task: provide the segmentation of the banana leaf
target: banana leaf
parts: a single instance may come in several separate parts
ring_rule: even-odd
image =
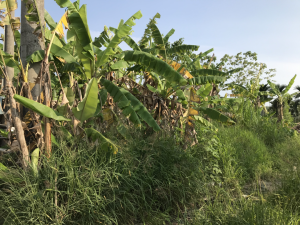
[[[106,151],[113,152],[111,153],[116,154],[118,152],[118,148],[112,141],[105,137],[99,132],[96,130],[92,128],[86,128],[85,131],[88,137],[94,142],[97,140],[99,141],[100,147],[104,149]]]
[[[175,30],[172,28],[163,39],[164,43],[167,43],[170,37],[174,34]]]
[[[129,36],[128,36],[123,39],[125,43],[128,43],[126,44],[134,50],[136,50],[141,51],[141,50],[137,43]]]
[[[152,32],[152,36],[154,40],[154,42],[156,45],[156,49],[160,50],[159,51],[159,54],[163,56],[163,58],[166,58],[166,53],[165,44],[162,36],[157,26],[153,23],[154,24],[151,24],[150,28]]]
[[[190,73],[194,76],[224,76],[224,77],[228,76],[228,73],[222,72],[218,70],[210,69],[200,69],[198,70],[193,71]]]
[[[85,96],[83,100],[79,103],[77,108],[72,108],[72,111],[74,115],[78,120],[82,122],[94,116],[95,113],[97,108],[98,96],[98,89],[97,80],[94,78],[92,78],[88,84],[86,90]]]
[[[297,75],[295,75],[290,81],[288,85],[284,90],[282,93],[282,95],[286,94],[290,89],[294,83],[295,79]]]
[[[186,53],[190,51],[198,51],[199,47],[200,46],[194,45],[180,45],[182,46],[178,46],[168,49],[167,51],[167,55],[172,54],[181,54]]]
[[[16,94],[15,93],[14,98],[15,100],[24,106],[45,117],[53,119],[59,121],[71,121],[71,120],[64,117],[57,112],[53,110],[53,109],[42,104],[26,98]]]
[[[200,85],[210,83],[215,83],[215,84],[224,82],[226,81],[226,77],[218,76],[212,76],[208,75],[210,76],[202,76],[196,77],[189,79],[188,78],[188,83],[191,85]]]
[[[138,64],[143,66],[148,67],[148,70],[152,70],[159,75],[164,77],[168,81],[173,84],[185,85],[187,82],[180,74],[169,65],[167,63],[160,59],[155,56],[145,52],[137,51],[125,51],[123,52],[124,56],[124,60],[131,62],[134,62]]]
[[[117,30],[114,36],[107,47],[101,54],[102,55],[97,55],[98,60],[96,65],[99,67],[100,66],[107,62],[107,61],[111,55],[115,54],[114,50],[112,50],[118,46],[122,41],[122,37],[123,38],[127,36],[131,33],[132,27],[133,26],[135,25],[134,21],[136,20],[134,19],[140,19],[142,16],[141,12],[139,11],[136,13],[131,17],[124,23],[121,21]]]
[[[141,122],[138,116],[132,107],[129,100],[126,97],[114,83],[110,81],[103,79],[101,79],[101,85],[103,85],[106,89],[108,93],[112,96],[114,100],[118,105],[118,106],[122,111],[122,112],[125,116],[129,116],[129,118],[133,123],[137,125],[141,125]]]
[[[218,129],[211,123],[207,120],[200,116],[195,115],[194,118],[205,126],[209,128],[214,131],[218,131]]]
[[[134,96],[129,92],[123,88],[121,88],[120,91],[125,95],[128,100],[130,100],[132,106],[134,110],[139,116],[142,119],[151,127],[156,131],[159,131],[160,129],[160,128],[152,116],[142,103]]]
[[[123,60],[119,60],[121,61],[118,61],[112,65],[111,64],[111,69],[116,70],[123,69],[124,68],[128,68],[129,66],[127,62]]]
[[[201,111],[205,114],[210,118],[217,121],[225,123],[236,123],[233,121],[228,117],[224,115],[218,111],[214,109],[211,108],[201,107],[198,109]]]

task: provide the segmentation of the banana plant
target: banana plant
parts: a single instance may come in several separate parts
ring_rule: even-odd
[[[275,84],[268,80],[268,83],[271,89],[267,94],[271,96],[275,96],[277,97],[276,102],[277,100],[277,109],[276,107],[278,121],[279,123],[283,121],[284,120],[283,109],[284,105],[284,101],[291,97],[292,96],[296,95],[300,92],[296,92],[292,94],[289,94],[288,92],[291,88],[294,83],[295,79],[297,75],[295,75],[290,81],[287,87],[280,91],[279,87]]]
[[[234,90],[234,94],[231,94],[232,97],[240,97],[249,99],[256,109],[260,108],[260,106],[262,106],[265,112],[268,113],[266,107],[265,108],[265,103],[271,101],[273,98],[268,97],[268,92],[265,92],[270,88],[266,85],[260,85],[259,83],[260,79],[260,75],[263,67],[261,65],[260,69],[257,75],[254,79],[252,79],[245,85],[244,86],[239,84],[231,83],[227,84],[227,90]]]

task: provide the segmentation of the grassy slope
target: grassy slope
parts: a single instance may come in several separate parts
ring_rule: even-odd
[[[121,148],[116,156],[84,142],[70,143],[61,140],[60,148],[55,149],[53,158],[47,161],[39,171],[39,177],[35,178],[30,171],[26,173],[15,168],[13,176],[21,178],[22,182],[15,183],[11,180],[0,185],[0,218],[8,224],[94,224],[101,222],[105,224],[135,224],[139,223],[152,224],[167,224],[178,221],[187,224],[297,224],[300,219],[298,205],[300,199],[299,188],[300,183],[299,172],[300,138],[291,136],[288,129],[279,127],[271,121],[264,121],[255,125],[220,128],[218,134],[199,129],[199,144],[185,151],[178,146],[172,138],[157,136],[149,138],[133,132],[134,141],[126,141],[114,132],[109,134]]]

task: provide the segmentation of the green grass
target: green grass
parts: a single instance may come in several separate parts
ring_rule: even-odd
[[[42,158],[42,165],[39,169],[39,174],[37,178],[30,170],[24,172],[16,165],[12,163],[15,159],[2,158],[2,162],[9,166],[10,170],[6,182],[0,183],[0,224],[131,224],[280,224],[300,224],[299,210],[300,202],[300,138],[292,134],[288,128],[282,127],[269,118],[261,118],[257,113],[257,122],[249,122],[229,127],[220,127],[218,133],[211,132],[202,127],[198,128],[198,144],[184,151],[171,135],[159,133],[152,135],[138,131],[131,131],[132,141],[126,141],[113,129],[105,134],[119,146],[119,151],[115,156],[84,140],[65,142],[62,133],[57,135],[61,147],[53,149],[53,155],[49,160]],[[274,186],[274,190],[264,190],[264,182]]]

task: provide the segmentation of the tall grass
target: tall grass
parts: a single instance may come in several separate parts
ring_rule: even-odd
[[[135,141],[129,142],[119,141],[120,149],[119,153],[115,155],[105,152],[96,146],[92,146],[80,141],[74,143],[60,142],[60,147],[55,149],[50,159],[44,159],[37,178],[30,171],[25,172],[16,168],[13,170],[22,181],[17,183],[10,181],[1,184],[0,201],[0,216],[5,219],[5,224],[94,224],[98,223],[111,224],[131,224],[144,222],[158,224],[180,215],[186,207],[196,202],[201,195],[203,173],[199,169],[200,159],[193,155],[191,150],[184,151],[170,138],[157,138],[153,140],[143,138],[140,134],[135,133]]]
[[[300,180],[300,141],[298,136],[293,135],[290,129],[279,124],[270,116],[265,116],[245,104],[240,118],[235,126],[225,127],[219,126],[219,132],[215,133],[201,126],[197,127],[198,137],[198,144],[185,150],[169,134],[153,134],[137,131],[130,131],[133,141],[126,140],[113,129],[105,134],[119,146],[119,152],[115,155],[83,140],[64,141],[64,135],[58,132],[59,147],[55,148],[50,159],[43,158],[37,177],[31,170],[24,171],[12,163],[15,159],[1,159],[4,164],[9,165],[10,171],[0,184],[0,224],[167,224],[299,224]],[[275,188],[270,191],[263,186],[264,181]]]

